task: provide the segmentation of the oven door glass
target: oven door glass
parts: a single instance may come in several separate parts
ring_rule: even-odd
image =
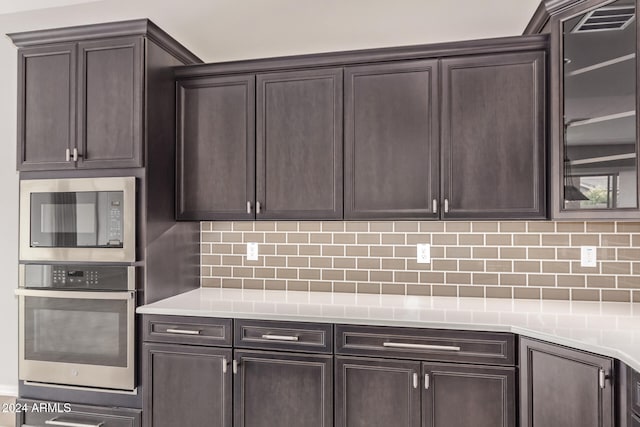
[[[123,367],[127,367],[128,341],[128,302],[124,300],[30,297],[24,297],[24,333],[25,359],[52,362],[61,362],[78,364]]]
[[[85,248],[104,248],[108,247],[123,248],[123,231],[124,227],[122,211],[124,195],[122,191],[89,191],[85,192],[53,192],[31,193],[30,232],[30,247]]]

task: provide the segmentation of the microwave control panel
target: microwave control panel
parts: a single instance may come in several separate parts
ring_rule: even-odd
[[[122,247],[123,237],[123,192],[113,192],[109,193],[108,202],[108,246],[115,246]]]

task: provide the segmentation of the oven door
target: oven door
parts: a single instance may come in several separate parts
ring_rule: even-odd
[[[135,292],[88,292],[17,289],[16,293],[19,297],[19,378],[24,381],[123,390],[135,390],[135,343],[134,338]]]
[[[114,178],[23,180],[20,186],[20,256],[22,260],[131,262],[135,262],[135,177],[118,177]]]

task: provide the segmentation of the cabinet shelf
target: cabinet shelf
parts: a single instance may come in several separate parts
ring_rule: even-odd
[[[631,110],[618,113],[595,117],[587,119],[579,120],[575,120],[565,124],[568,129],[577,127],[587,125],[614,120],[620,119],[628,117],[632,117],[636,115],[636,110]]]
[[[566,77],[571,77],[576,76],[604,68],[624,62],[636,59],[636,53],[631,53],[629,54],[618,57],[605,61],[599,62],[592,65],[580,68],[566,73]]]

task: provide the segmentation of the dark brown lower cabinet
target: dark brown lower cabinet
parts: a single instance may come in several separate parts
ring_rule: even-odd
[[[629,421],[628,426],[631,427],[640,427],[640,417],[639,417],[635,414],[631,414],[629,418]]]
[[[614,390],[610,378],[613,373],[613,360],[608,358],[552,344],[526,338],[520,338],[520,427],[614,427],[615,419],[613,400]]]
[[[314,355],[295,353],[236,350],[234,356],[237,366],[236,374],[234,378],[234,427],[269,427],[282,426],[311,427],[333,427],[333,357],[329,355]],[[180,424],[184,425],[205,425],[203,424]]]
[[[424,394],[423,403],[423,427],[516,427],[515,404],[515,367],[495,367],[453,364],[449,363],[423,363]]]
[[[232,349],[199,347],[195,346],[162,344],[144,344],[146,363],[144,398],[144,424],[148,427],[168,427],[185,426],[230,427],[232,423],[231,363],[232,357]]]
[[[420,362],[411,361],[389,360],[369,358],[339,357],[335,361],[336,373],[335,403],[336,407],[336,427],[420,427],[420,398],[421,392],[419,384]]]
[[[337,356],[336,361],[336,427],[385,427],[389,426],[408,427],[516,427],[515,407],[515,367],[495,367],[445,363],[423,363],[416,361],[409,361]]]
[[[140,427],[141,411],[137,409],[120,408],[70,404],[65,402],[49,402],[24,399],[18,399],[17,404],[24,410],[16,412],[16,425],[20,427],[52,426],[71,427],[97,426],[104,427]]]

